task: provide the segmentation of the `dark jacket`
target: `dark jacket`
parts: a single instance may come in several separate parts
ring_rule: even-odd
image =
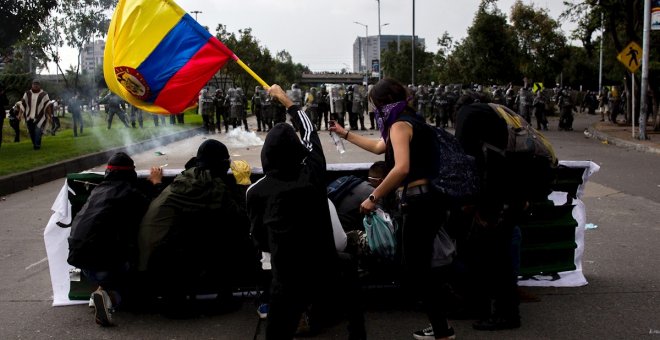
[[[164,269],[175,270],[171,267],[176,263],[180,263],[190,268],[196,267],[200,270],[215,263],[228,259],[234,247],[238,247],[241,239],[248,240],[248,222],[244,207],[230,191],[222,176],[214,176],[211,171],[200,167],[192,167],[179,174],[170,185],[161,192],[151,203],[140,226],[139,237],[140,260],[139,270]]]
[[[273,127],[267,136],[261,154],[261,160],[265,176],[250,187],[247,192],[247,204],[252,236],[259,249],[271,252],[273,283],[272,290],[274,294],[309,289],[316,284],[322,284],[326,275],[334,275],[334,267],[337,259],[326,193],[326,163],[320,140],[306,114],[295,105],[287,110],[301,135],[299,140],[290,124],[280,123]]]
[[[71,227],[71,234],[68,239],[69,245],[69,252],[68,263],[79,268],[94,271],[107,271],[121,268],[127,263],[135,264],[137,257],[137,233],[140,222],[148,206],[149,202],[146,196],[136,189],[134,185],[135,181],[119,180],[105,180],[93,189],[87,201],[75,217]]]

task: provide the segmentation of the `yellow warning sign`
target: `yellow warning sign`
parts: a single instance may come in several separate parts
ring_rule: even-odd
[[[544,87],[543,83],[539,82],[534,82],[533,85],[533,89],[532,89],[534,93],[535,93],[544,89]]]
[[[642,48],[638,44],[633,41],[628,44],[617,56],[617,59],[627,67],[631,73],[635,73],[641,65],[642,53]]]

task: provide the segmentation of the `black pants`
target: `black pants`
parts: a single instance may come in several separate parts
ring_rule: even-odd
[[[41,128],[39,128],[34,120],[28,120],[27,123],[28,132],[32,142],[34,150],[35,149],[36,150],[40,149],[41,145],[41,141],[43,132],[42,132]]]
[[[513,227],[503,223],[493,227],[474,227],[465,247],[466,259],[470,280],[474,285],[471,290],[474,300],[474,306],[479,317],[483,319],[490,317],[495,317],[507,319],[519,319],[519,299],[517,289],[517,270],[512,251]]]
[[[562,108],[559,123],[559,129],[562,130],[572,130],[573,119],[572,110],[571,108]]]
[[[115,115],[117,115],[120,120],[124,125],[125,127],[129,127],[128,121],[125,113],[121,111],[111,111],[109,112],[108,113],[108,124],[107,129],[111,129],[112,122]]]
[[[9,122],[10,127],[13,129],[15,135],[14,138],[14,142],[19,142],[20,140],[20,123],[18,119],[11,119],[10,117]]]
[[[165,125],[165,116],[161,114],[152,114],[153,120],[154,120],[154,124],[157,128],[159,125],[159,120],[162,125]]]
[[[142,110],[138,109],[132,109],[130,115],[131,126],[135,128],[136,126],[136,122],[139,124],[140,128],[143,128],[143,114]]]
[[[74,136],[78,136],[78,127],[81,135],[83,132],[83,122],[82,115],[80,111],[74,111],[72,112],[73,126],[73,132]]]
[[[294,335],[302,314],[311,306],[311,328],[315,329],[326,320],[342,315],[348,320],[348,332],[358,338],[366,338],[363,302],[361,298],[361,288],[359,280],[357,259],[345,253],[340,253],[338,261],[338,275],[332,275],[313,287],[305,285],[292,289],[278,289],[270,297],[266,338],[278,340],[283,339],[292,339]]]
[[[403,283],[412,296],[423,303],[425,311],[434,330],[443,330],[448,329],[447,316],[447,285],[448,279],[445,271],[431,268],[431,262],[435,237],[440,228],[444,227],[446,219],[446,209],[442,208],[438,198],[434,192],[405,197],[405,204],[401,210],[403,218],[401,239],[402,247],[402,258],[404,269]]]

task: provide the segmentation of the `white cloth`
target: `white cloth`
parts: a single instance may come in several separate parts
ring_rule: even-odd
[[[572,214],[578,225],[575,231],[575,241],[577,245],[574,256],[575,270],[558,273],[559,279],[548,276],[538,275],[526,280],[517,281],[519,286],[569,287],[575,287],[587,285],[588,283],[582,271],[582,259],[584,251],[584,236],[586,220],[586,206],[580,199],[584,192],[584,188],[590,176],[599,171],[600,167],[596,164],[590,161],[560,161],[559,164],[565,166],[575,168],[584,168],[582,179],[582,183],[578,188],[576,196],[578,198],[573,200],[574,206]],[[549,199],[553,201],[555,205],[563,205],[567,200],[567,193],[563,192],[554,192],[549,195]]]
[[[68,198],[69,188],[65,180],[64,184],[51,208],[53,213],[44,231],[44,240],[48,259],[51,281],[53,292],[53,306],[60,306],[89,303],[86,301],[76,301],[70,300],[68,296],[70,288],[70,278],[69,271],[75,268],[67,263],[68,251],[68,237],[70,233],[70,228],[63,228],[57,225],[57,221],[66,224],[71,224],[71,206]]]

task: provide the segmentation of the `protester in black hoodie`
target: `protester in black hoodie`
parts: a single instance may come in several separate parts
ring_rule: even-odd
[[[326,163],[319,137],[305,112],[295,105],[278,85],[273,85],[268,92],[285,106],[292,122],[300,132],[301,138],[297,136],[292,126],[286,123],[278,123],[268,132],[261,154],[261,161],[265,176],[250,187],[247,193],[247,204],[252,236],[260,250],[271,253],[272,274],[271,297],[266,334],[268,339],[292,339],[303,311],[311,304],[322,303],[336,287],[336,281],[339,276],[339,260],[335,247],[326,191]],[[354,339],[365,338],[364,323],[361,313],[349,315],[349,336]]]
[[[96,312],[96,322],[102,326],[113,326],[111,315],[112,307],[118,305],[128,285],[130,273],[136,269],[137,257],[137,235],[140,222],[149,204],[149,198],[137,188],[137,176],[133,160],[126,153],[118,152],[109,159],[103,181],[93,189],[87,201],[73,220],[70,233],[68,263],[82,270],[85,275],[100,286],[92,295]],[[156,186],[161,183],[162,171],[159,167],[153,167],[148,180]]]

